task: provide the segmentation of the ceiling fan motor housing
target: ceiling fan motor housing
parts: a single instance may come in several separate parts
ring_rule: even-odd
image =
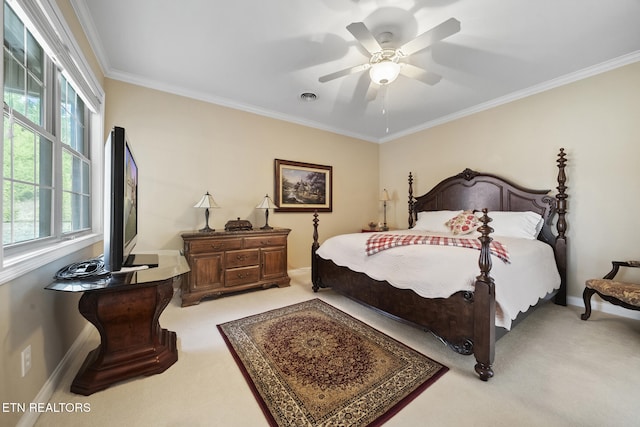
[[[399,61],[400,57],[399,52],[395,49],[385,48],[380,51],[374,53],[370,59],[370,76],[372,81],[380,85],[385,85],[391,83],[398,77],[400,70],[400,66]]]

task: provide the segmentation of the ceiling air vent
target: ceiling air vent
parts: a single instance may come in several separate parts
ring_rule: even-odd
[[[315,93],[305,92],[300,95],[300,98],[302,101],[311,102],[315,101],[317,99],[317,95]]]

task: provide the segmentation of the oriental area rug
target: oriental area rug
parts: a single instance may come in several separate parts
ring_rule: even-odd
[[[220,331],[271,426],[287,427],[292,426],[379,426],[395,414],[449,369],[442,365],[317,298],[289,306],[218,325]]]

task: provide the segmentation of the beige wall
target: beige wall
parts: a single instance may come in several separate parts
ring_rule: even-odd
[[[0,352],[0,403],[14,402],[27,404],[33,400],[57,367],[86,324],[86,320],[79,314],[77,306],[81,294],[49,291],[43,288],[51,283],[57,270],[68,264],[97,256],[101,253],[102,245],[100,244],[46,265],[39,269],[0,286],[0,337],[2,337]],[[21,351],[31,344],[32,360],[32,367],[25,377],[21,377]],[[22,414],[15,412],[0,413],[0,426],[14,426]]]
[[[415,195],[423,194],[442,178],[462,171],[465,167],[501,175],[527,187],[556,190],[556,155],[560,146],[566,149],[568,161],[568,188],[569,294],[574,298],[569,302],[579,305],[585,279],[600,276],[609,271],[611,260],[640,259],[640,228],[637,213],[640,209],[639,187],[640,183],[640,118],[640,63],[636,63],[411,135],[382,145],[380,153],[380,183],[398,195],[398,203],[394,205],[390,217],[396,225],[405,226],[407,217],[406,176],[410,170],[415,174]]]
[[[321,214],[320,230],[322,238],[335,234],[357,231],[370,220],[378,218],[378,145],[371,143],[183,97],[107,79],[105,88],[107,96],[105,130],[119,125],[126,129],[139,167],[139,198],[140,238],[136,251],[182,248],[181,232],[195,230],[204,227],[204,211],[192,207],[207,190],[222,208],[211,210],[210,226],[221,230],[229,219],[248,219],[256,228],[264,225],[264,212],[254,208],[267,193],[273,197],[274,187],[274,158],[333,166],[333,213]],[[269,225],[292,229],[289,239],[288,268],[309,267],[312,236],[312,213],[280,213],[276,212],[269,215]]]

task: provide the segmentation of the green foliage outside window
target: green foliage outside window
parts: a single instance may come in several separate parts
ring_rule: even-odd
[[[31,33],[10,7],[4,2],[4,91],[3,182],[3,246],[54,236],[57,228],[61,234],[78,232],[91,229],[90,216],[91,197],[89,148],[85,121],[88,115],[86,106],[73,87],[59,71],[50,65],[50,60]],[[45,111],[46,99],[53,99],[60,95],[55,111]],[[58,196],[60,209],[56,212],[54,201]],[[54,123],[58,123],[60,131],[57,137]],[[58,78],[47,77],[48,70]],[[60,172],[54,176],[56,168]]]

